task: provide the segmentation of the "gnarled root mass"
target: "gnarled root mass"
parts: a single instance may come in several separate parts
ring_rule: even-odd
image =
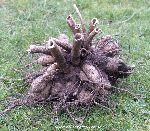
[[[30,86],[29,90],[26,97],[13,103],[12,108],[21,104],[30,105],[40,102],[47,101],[52,104],[57,105],[57,110],[67,109],[71,106],[85,106],[89,105],[96,104],[102,105],[109,108],[109,97],[112,92],[112,87],[116,82],[120,78],[125,78],[132,73],[133,68],[125,63],[119,56],[121,50],[117,42],[110,34],[93,43],[94,36],[101,32],[100,28],[96,27],[98,20],[94,17],[89,23],[90,26],[87,32],[85,28],[85,23],[79,11],[75,5],[75,8],[80,18],[81,24],[77,24],[71,15],[67,16],[67,23],[71,30],[73,34],[74,39],[72,43],[70,43],[68,37],[64,34],[60,34],[59,38],[51,38],[43,45],[31,45],[27,51],[30,53],[39,53],[39,59],[35,60],[37,64],[41,64],[42,69],[40,70],[26,75],[25,80]],[[7,108],[4,112],[10,111]]]

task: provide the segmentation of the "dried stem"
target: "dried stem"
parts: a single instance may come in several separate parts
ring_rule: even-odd
[[[85,46],[88,50],[91,45],[91,43],[95,35],[99,33],[101,30],[99,28],[95,28],[89,35],[86,41],[85,42]]]
[[[74,32],[76,24],[76,23],[72,16],[70,15],[69,15],[66,20],[67,20],[67,24],[68,24],[70,28],[73,33],[74,34],[75,34],[75,30]]]
[[[81,31],[80,24],[76,24],[75,27],[75,33],[81,33]]]
[[[81,57],[83,58],[87,56],[88,55],[88,51],[84,48],[82,48],[81,51]]]
[[[72,63],[72,64],[77,65],[80,63],[80,51],[81,45],[83,41],[82,35],[78,33],[75,35],[75,38],[72,49],[71,53]]]
[[[54,40],[50,39],[48,42],[47,47],[48,45],[48,50],[49,48],[52,54],[55,59],[56,63],[57,62],[60,69],[65,72],[67,67],[66,65],[66,61],[61,51],[57,45]]]
[[[85,23],[79,10],[76,5],[75,3],[74,6],[74,7],[79,17],[81,24],[82,28],[82,32],[85,33],[86,32]]]
[[[71,45],[69,43],[61,41],[55,38],[53,38],[53,39],[57,45],[61,47],[67,51],[67,52],[71,52]]]
[[[90,23],[90,32],[88,33],[90,33],[95,29],[96,25],[98,22],[97,18],[93,18]]]

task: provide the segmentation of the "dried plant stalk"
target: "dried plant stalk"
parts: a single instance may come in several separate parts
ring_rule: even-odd
[[[88,36],[85,42],[85,46],[88,50],[91,46],[91,43],[96,34],[97,34],[102,31],[98,28],[95,28]]]
[[[67,22],[70,28],[73,33],[74,35],[75,33],[75,29],[76,23],[72,16],[70,14],[67,18]]]
[[[81,24],[83,34],[84,33],[86,32],[85,23],[79,10],[75,4],[74,3],[74,7],[79,17]]]
[[[88,55],[88,51],[84,48],[82,48],[81,51],[81,57],[84,58]]]
[[[66,71],[67,65],[66,66],[66,61],[61,51],[57,45],[54,41],[55,40],[50,39],[48,42],[47,47],[51,52],[51,53],[55,59],[55,60],[58,64],[58,66],[62,71]]]
[[[93,18],[90,22],[90,32],[88,33],[90,33],[95,29],[96,25],[98,22],[97,18]]]
[[[71,53],[72,63],[74,65],[78,65],[80,62],[80,53],[81,45],[83,41],[82,35],[81,34],[77,34],[76,33],[75,38],[72,49]]]
[[[61,47],[68,52],[72,51],[71,50],[71,45],[69,43],[61,41],[55,38],[53,38],[53,39],[57,45]]]
[[[81,31],[80,24],[76,24],[75,27],[74,31],[75,29],[75,35],[77,33],[81,33]]]

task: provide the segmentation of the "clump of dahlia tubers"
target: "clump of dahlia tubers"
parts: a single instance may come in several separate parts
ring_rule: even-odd
[[[86,106],[94,104],[98,104],[110,107],[109,106],[108,101],[109,100],[108,96],[112,93],[113,86],[119,78],[125,78],[132,73],[133,68],[125,63],[119,56],[121,50],[119,46],[117,41],[110,35],[104,36],[99,41],[93,42],[94,37],[99,33],[101,33],[101,29],[96,26],[99,21],[95,18],[92,19],[89,24],[89,30],[86,30],[84,21],[76,5],[74,5],[77,13],[80,19],[81,24],[76,23],[72,16],[70,14],[67,18],[67,23],[71,30],[74,38],[73,42],[70,42],[68,36],[64,34],[60,34],[59,38],[51,38],[43,45],[31,45],[27,51],[32,54],[35,53],[39,53],[39,58],[35,62],[42,65],[41,69],[35,72],[30,73],[25,75],[25,81],[29,84],[30,88],[27,94],[24,98],[16,100],[13,103],[9,108],[4,111],[5,112],[10,110],[16,106],[21,105],[30,105],[35,104],[41,102],[47,101],[56,107],[57,110],[67,109],[72,106]]]

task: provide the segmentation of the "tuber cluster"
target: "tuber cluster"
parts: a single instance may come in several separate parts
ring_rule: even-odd
[[[97,26],[98,20],[94,17],[89,23],[89,31],[85,27],[85,23],[76,5],[74,5],[77,13],[80,19],[81,24],[76,23],[73,17],[69,15],[66,20],[68,25],[73,33],[73,42],[70,42],[68,36],[64,34],[60,34],[59,38],[51,38],[43,45],[31,45],[27,51],[32,54],[35,53],[39,53],[39,57],[36,61],[36,63],[42,65],[40,70],[30,73],[26,74],[25,81],[29,84],[30,88],[27,94],[24,98],[16,100],[9,109],[6,109],[5,112],[14,107],[22,104],[26,105],[30,105],[35,104],[41,102],[47,101],[56,107],[57,111],[67,109],[72,106],[85,106],[95,104],[100,104],[108,107],[108,97],[112,92],[112,88],[119,78],[126,78],[132,73],[133,67],[126,64],[119,56],[121,49],[117,40],[116,40],[110,35],[105,36],[96,41],[92,42],[96,34],[103,32]]]

